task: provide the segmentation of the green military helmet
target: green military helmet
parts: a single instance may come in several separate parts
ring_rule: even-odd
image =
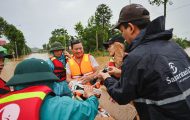
[[[59,79],[51,70],[49,66],[45,61],[41,59],[31,58],[32,59],[27,59],[21,62],[17,65],[13,76],[7,83],[8,86],[12,86],[24,84],[27,84],[41,82],[53,82],[59,80]]]
[[[50,52],[57,50],[64,50],[64,49],[63,45],[59,42],[55,41],[57,42],[52,43],[50,50]]]

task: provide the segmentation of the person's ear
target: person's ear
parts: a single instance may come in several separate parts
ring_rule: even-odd
[[[128,23],[128,26],[130,30],[130,34],[133,34],[135,31],[135,27],[132,23]]]

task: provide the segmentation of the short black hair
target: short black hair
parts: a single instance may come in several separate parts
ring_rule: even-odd
[[[71,40],[71,47],[73,50],[73,45],[81,43],[81,41],[77,39],[75,40]]]

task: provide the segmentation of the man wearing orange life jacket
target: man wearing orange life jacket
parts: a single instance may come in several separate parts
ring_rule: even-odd
[[[66,71],[65,67],[66,63],[66,56],[65,54],[66,52],[68,56],[68,54],[64,49],[63,45],[59,42],[55,42],[53,43],[52,43],[50,51],[51,56],[50,57],[47,61],[47,62],[50,66],[54,74],[60,79],[59,81],[54,83],[54,87],[53,90],[56,94],[57,95],[61,96],[66,95],[71,96],[71,92],[68,86],[68,84],[66,80]]]
[[[66,65],[67,81],[69,82],[73,80],[80,80],[85,84],[89,82],[95,78],[93,77],[97,74],[98,66],[99,66],[95,59],[92,55],[88,54],[84,54],[83,46],[81,42],[79,40],[75,40],[71,42],[71,47],[73,55],[73,56],[68,62]]]
[[[13,86],[15,91],[6,94],[0,97],[0,120],[94,120],[97,113],[98,107],[98,99],[94,95],[92,91],[92,86],[85,86],[84,92],[85,92],[86,101],[80,101],[74,100],[67,96],[56,96],[51,89],[53,87],[53,83],[59,79],[56,75],[52,73],[50,67],[44,60],[32,58],[31,59],[27,59],[21,62],[17,65],[13,76],[7,83],[8,86]]]
[[[0,96],[6,93],[10,92],[10,89],[7,85],[6,87],[6,83],[0,76]],[[4,51],[0,51],[0,75],[4,66],[5,57],[6,58],[12,58],[12,55],[7,55]]]

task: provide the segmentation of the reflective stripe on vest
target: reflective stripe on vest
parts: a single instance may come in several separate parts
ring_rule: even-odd
[[[62,81],[66,79],[66,70],[62,62],[57,59],[55,58],[57,57],[51,57],[50,59],[54,65],[54,71],[53,71],[55,75],[59,78],[60,78],[60,81]]]
[[[71,73],[72,78],[74,78],[76,76],[81,76],[93,73],[93,68],[91,64],[91,62],[89,56],[91,55],[87,54],[84,54],[82,60],[80,64],[79,64],[72,58],[70,59],[68,63],[69,63],[69,65]]]
[[[8,93],[8,94],[3,95],[0,99],[0,118],[5,117],[5,118],[9,118],[17,120],[39,120],[40,118],[40,108],[42,104],[43,100],[48,93],[52,92],[52,91],[49,87],[41,85],[42,86],[34,86],[30,87],[20,90]],[[10,116],[7,116],[8,115]]]
[[[24,99],[35,97],[37,97],[41,99],[42,101],[46,95],[44,92],[29,92],[27,93],[20,93],[11,95],[0,99],[0,104],[1,104],[14,101]]]
[[[134,101],[138,103],[142,103],[149,104],[158,105],[159,106],[168,104],[180,101],[185,100],[190,94],[190,89],[187,89],[187,90],[182,93],[182,94],[172,97],[161,100],[155,101],[153,100],[140,98],[135,100]]]

